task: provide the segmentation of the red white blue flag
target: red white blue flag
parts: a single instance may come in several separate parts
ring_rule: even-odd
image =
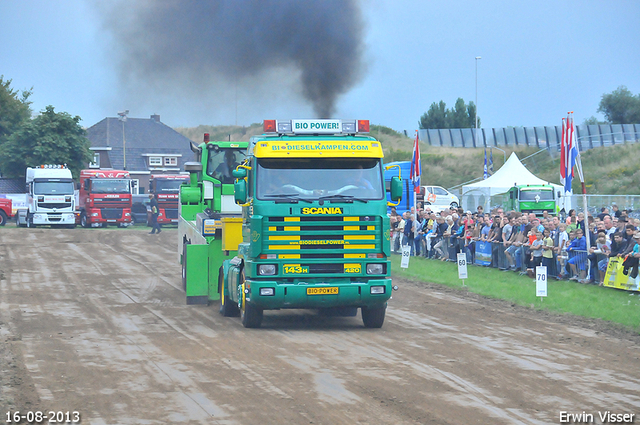
[[[413,183],[416,192],[418,192],[420,187],[421,179],[421,166],[420,159],[419,138],[419,134],[416,130],[416,137],[413,149],[413,154],[411,164],[410,174],[410,178]]]
[[[574,125],[572,113],[569,113],[566,119],[563,119],[560,159],[560,171],[561,183],[564,187],[564,192],[572,193],[572,182],[574,175],[574,168],[578,154],[577,144],[575,140]]]

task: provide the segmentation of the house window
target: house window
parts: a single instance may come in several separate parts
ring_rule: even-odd
[[[164,157],[164,165],[167,166],[177,166],[177,157]]]
[[[162,166],[162,157],[157,156],[159,157],[151,156],[153,157],[149,157],[149,166]]]
[[[93,154],[93,158],[89,165],[90,168],[99,168],[100,166],[100,153],[94,152]]]

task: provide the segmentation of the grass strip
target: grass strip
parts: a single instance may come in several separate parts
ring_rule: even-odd
[[[604,320],[619,324],[640,334],[640,293],[590,285],[580,284],[574,281],[559,281],[550,278],[547,285],[547,297],[537,297],[535,280],[514,272],[507,272],[492,268],[469,265],[467,269],[468,273],[464,289],[486,297],[505,300],[525,307]],[[405,269],[400,267],[401,255],[391,255],[392,277],[401,278],[414,281],[434,283],[454,288],[463,289],[462,282],[458,277],[457,263],[431,260],[420,257],[411,257],[409,267]]]

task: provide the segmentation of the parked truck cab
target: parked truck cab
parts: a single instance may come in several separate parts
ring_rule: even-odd
[[[131,223],[131,209],[132,205],[131,180],[128,171],[115,170],[90,169],[81,171],[79,184],[79,204],[77,212],[77,219],[83,227],[104,227],[111,225],[125,226]]]
[[[74,183],[71,172],[65,165],[42,165],[38,167],[30,167],[26,169],[27,209],[18,210],[17,224],[21,226],[34,227],[41,225],[75,227],[75,206]]]
[[[179,190],[182,183],[188,183],[189,179],[188,175],[181,174],[177,175],[155,174],[150,176],[149,187],[149,193],[156,194],[159,208],[157,220],[159,224],[178,224],[178,219]]]
[[[518,211],[524,213],[533,213],[540,216],[546,211],[551,214],[555,214],[557,200],[555,194],[555,188],[551,185],[515,185],[507,192],[506,209]]]

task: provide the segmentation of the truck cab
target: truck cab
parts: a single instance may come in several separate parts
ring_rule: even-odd
[[[71,171],[63,165],[42,165],[38,167],[30,167],[26,169],[27,209],[18,210],[17,224],[21,226],[34,227],[42,225],[75,227],[75,205],[74,184]]]
[[[377,329],[383,325],[387,304],[393,287],[390,277],[390,225],[387,213],[382,145],[368,134],[369,121],[317,120],[301,120],[281,121],[269,120],[264,122],[265,134],[251,139],[246,162],[235,169],[235,201],[242,206],[242,238],[235,257],[224,262],[220,270],[221,313],[226,316],[240,315],[244,327],[260,327],[264,310],[287,309],[314,309],[355,313],[360,308],[364,326]],[[401,179],[397,176],[390,181],[391,200],[399,202],[402,192]]]
[[[514,187],[510,188],[506,202],[507,208],[524,213],[533,213],[540,216],[546,211],[551,214],[556,214],[556,204],[557,200],[555,194],[555,188],[551,185],[514,185]]]
[[[128,171],[116,170],[89,169],[81,171],[79,185],[79,204],[77,212],[77,219],[82,227],[105,227],[109,225],[116,225],[123,227],[131,223],[132,192],[131,187],[131,180]]]
[[[188,183],[189,179],[189,175],[180,174],[176,175],[158,174],[150,175],[149,188],[149,193],[156,194],[158,205],[158,216],[157,220],[159,224],[178,224],[178,219],[179,189],[182,184]]]

